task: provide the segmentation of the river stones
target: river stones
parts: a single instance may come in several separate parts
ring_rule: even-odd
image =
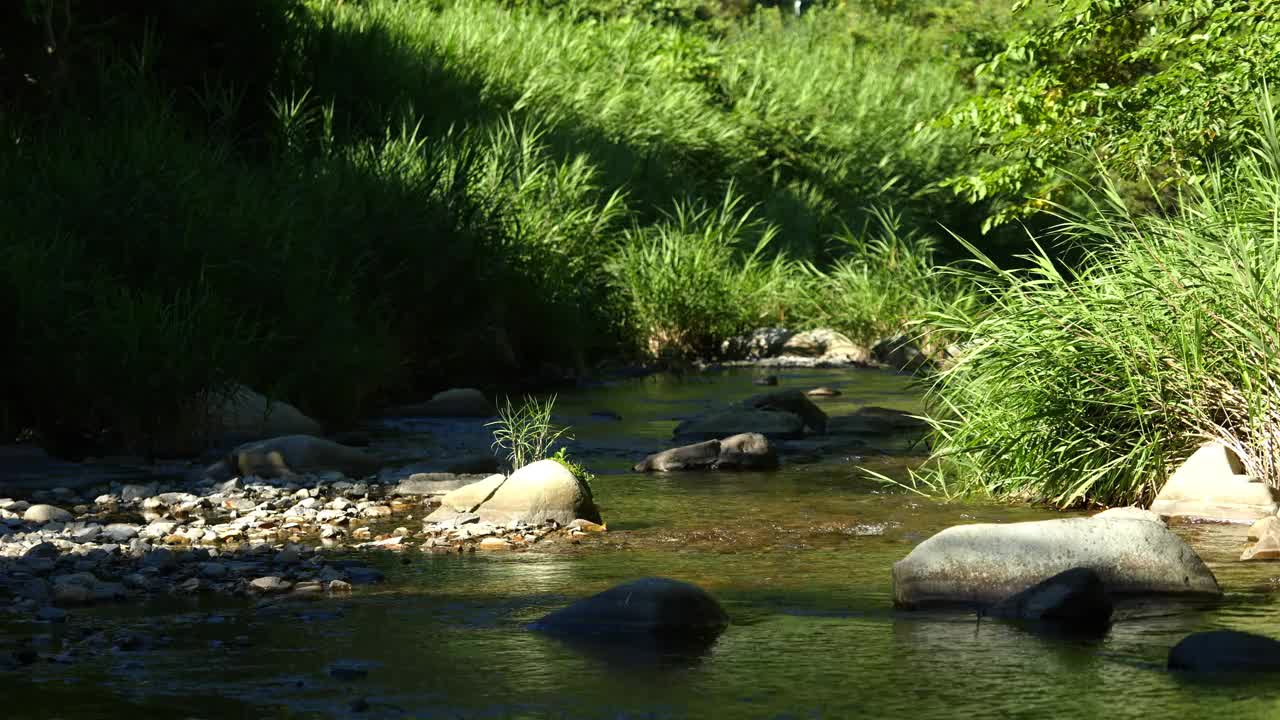
[[[1191,634],[1175,645],[1169,652],[1167,665],[1170,670],[1213,673],[1218,672],[1280,672],[1280,641],[1264,636],[1231,630],[1216,630]]]
[[[1209,520],[1225,522],[1250,523],[1276,513],[1278,508],[1276,493],[1266,484],[1244,474],[1244,469],[1239,459],[1232,450],[1217,441],[1201,446],[1175,471],[1152,503],[1151,510],[1165,517]]]
[[[480,390],[472,388],[455,388],[436,393],[429,401],[406,409],[414,413],[431,417],[464,417],[481,418],[490,417],[496,414],[495,408]]]
[[[625,638],[637,636],[657,636],[680,640],[718,635],[728,624],[728,617],[713,596],[695,585],[667,578],[651,577],[625,583],[548,614],[530,627],[535,630],[557,634]]]
[[[360,450],[308,435],[291,435],[242,445],[232,450],[226,459],[209,467],[205,472],[208,476],[219,479],[232,475],[268,477],[286,477],[291,475],[330,471],[338,471],[350,477],[364,477],[376,473],[381,466],[380,460]]]
[[[1112,615],[1113,605],[1101,576],[1090,568],[1076,567],[1059,573],[992,606],[986,614],[1000,619],[1047,624],[1059,629],[1082,631],[1095,631],[1105,629]]]
[[[703,470],[713,468],[720,460],[721,444],[719,440],[713,439],[699,443],[667,450],[649,456],[634,466],[634,472],[648,472],[653,471],[664,472],[684,470]]]
[[[952,605],[990,605],[1064,571],[1080,566],[1098,572],[1110,594],[1167,594],[1220,597],[1221,591],[1213,574],[1189,546],[1165,526],[1145,520],[1101,518],[1072,518],[1056,520],[1002,524],[976,524],[951,527],[924,541],[892,567],[895,605],[907,609]]]
[[[33,505],[26,509],[22,517],[25,522],[37,523],[60,522],[65,523],[71,521],[73,517],[71,513],[66,510],[51,505],[41,504]]]

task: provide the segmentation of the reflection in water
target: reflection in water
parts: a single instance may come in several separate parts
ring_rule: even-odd
[[[1107,635],[1092,643],[1045,636],[967,613],[904,614],[892,610],[890,567],[922,539],[952,524],[1046,519],[1060,514],[1035,509],[966,503],[946,504],[891,491],[859,477],[853,464],[838,457],[773,473],[637,476],[624,470],[640,456],[664,446],[678,417],[756,392],[747,370],[698,383],[649,379],[561,395],[560,412],[583,421],[576,429],[590,466],[601,470],[594,486],[611,531],[582,543],[513,554],[433,555],[380,556],[389,584],[342,599],[272,601],[270,608],[219,599],[177,597],[147,604],[74,610],[65,627],[13,622],[0,628],[5,653],[24,640],[33,643],[45,660],[0,675],[6,698],[34,698],[6,706],[5,718],[259,718],[902,718],[1042,717],[1047,718],[1275,718],[1280,689],[1266,681],[1225,686],[1187,683],[1162,670],[1169,647],[1190,632],[1217,626],[1280,635],[1275,593],[1280,565],[1233,562],[1242,543],[1231,528],[1186,527],[1228,593],[1222,604],[1121,606]],[[732,623],[713,645],[684,654],[643,647],[582,647],[526,630],[525,625],[551,610],[628,580],[655,575],[693,582],[715,594]],[[918,411],[900,376],[872,371],[779,372],[782,387],[838,386],[845,394],[823,405],[836,415],[866,403]],[[328,669],[342,659],[370,668],[364,679],[334,678]],[[110,651],[112,639],[123,632],[148,638],[141,651]],[[589,421],[591,411],[614,410],[624,419]],[[878,459],[880,471],[902,472],[901,459]],[[451,442],[445,433],[433,436],[431,452]],[[105,650],[94,652],[95,630],[106,638]],[[47,660],[66,651],[68,663]]]

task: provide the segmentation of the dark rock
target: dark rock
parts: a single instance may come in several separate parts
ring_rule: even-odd
[[[681,422],[675,429],[674,436],[678,438],[697,439],[713,439],[746,433],[759,433],[772,438],[785,439],[795,439],[803,436],[804,420],[793,413],[774,410],[766,410],[735,408],[730,408]]]
[[[591,417],[601,419],[617,421],[620,421],[624,418],[618,413],[611,410],[597,410],[590,413]]]
[[[709,440],[704,442],[663,451],[647,457],[632,468],[636,472],[646,472],[655,471],[662,472],[684,470],[700,470],[711,469],[721,458],[721,444],[719,440]]]
[[[1189,635],[1174,646],[1168,654],[1168,669],[1195,672],[1280,672],[1280,641],[1260,635],[1230,630],[1216,630]]]
[[[555,634],[619,637],[642,635],[676,638],[715,637],[727,626],[728,618],[717,601],[705,591],[694,585],[670,579],[653,577],[625,583],[551,613],[532,625],[532,629]]]
[[[823,433],[827,431],[828,416],[820,409],[800,390],[785,390],[751,397],[745,403],[746,407],[761,410],[775,410],[791,413],[801,418],[806,426],[817,433]]]
[[[1047,623],[1066,629],[1088,631],[1106,629],[1114,608],[1102,578],[1092,569],[1079,567],[1064,571],[998,603],[989,609],[987,614],[1001,619]]]
[[[495,409],[480,390],[470,388],[444,390],[434,395],[430,401],[403,409],[404,412],[430,417],[468,417],[479,418],[490,417],[496,414]]]
[[[897,370],[909,372],[914,372],[935,367],[936,363],[922,351],[915,341],[905,335],[900,335],[882,339],[873,346],[871,354],[876,361]]]
[[[777,386],[779,381],[777,375],[769,375],[765,376],[757,377],[752,380],[754,385],[765,386]]]

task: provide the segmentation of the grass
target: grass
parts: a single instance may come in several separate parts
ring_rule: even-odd
[[[528,396],[520,406],[514,406],[508,397],[498,408],[498,419],[485,425],[493,428],[493,449],[506,452],[506,457],[513,471],[517,470],[531,463],[546,459],[551,448],[562,438],[572,439],[568,428],[558,427],[553,424],[552,415],[556,397],[553,395],[543,401]]]
[[[939,315],[934,322],[965,339],[969,347],[959,362],[941,375],[930,396],[937,415],[936,471],[919,479],[947,493],[978,492],[1004,498],[1024,498],[1066,506],[1089,504],[1120,505],[1150,501],[1174,467],[1205,439],[1218,439],[1236,450],[1250,475],[1280,488],[1280,235],[1280,138],[1269,96],[1262,97],[1254,152],[1233,166],[1221,167],[1201,184],[1186,187],[1176,207],[1157,214],[1135,215],[1115,190],[1105,189],[1093,214],[1066,218],[1062,231],[1082,248],[1083,260],[1076,270],[1062,268],[1043,250],[1029,256],[1030,268],[1010,272],[983,258],[983,271],[967,275],[989,302],[980,310]]]

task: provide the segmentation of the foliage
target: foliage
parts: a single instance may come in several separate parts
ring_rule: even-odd
[[[1107,186],[1094,214],[1069,218],[1063,231],[1088,248],[1078,270],[1061,269],[1043,250],[1034,254],[1026,271],[1005,271],[980,256],[991,275],[969,274],[990,302],[989,308],[934,317],[940,325],[964,337],[969,348],[958,363],[942,374],[932,393],[941,473],[923,480],[1004,497],[1027,497],[1066,506],[1088,503],[1125,504],[1150,500],[1170,469],[1204,438],[1218,438],[1237,450],[1251,475],[1280,487],[1280,392],[1280,236],[1274,219],[1280,214],[1280,139],[1269,98],[1264,96],[1253,152],[1231,169],[1214,168],[1201,183],[1185,185],[1175,207],[1162,214],[1135,214],[1114,186]]]
[[[998,204],[986,227],[1073,200],[1069,171],[1087,172],[1096,159],[1117,177],[1155,179],[1154,188],[1137,185],[1129,189],[1134,196],[1176,192],[1177,183],[1202,181],[1212,170],[1212,162],[1242,155],[1253,124],[1249,109],[1254,88],[1280,70],[1280,3],[1275,0],[1057,0],[1058,16],[1037,31],[1020,36],[977,72],[991,89],[950,113],[951,124],[976,131],[977,145],[994,159],[953,177],[949,184],[972,200],[997,199]]]
[[[550,459],[554,460],[559,463],[590,488],[591,484],[595,479],[594,475],[582,465],[570,458],[566,447],[560,447]]]
[[[514,407],[509,397],[498,408],[499,419],[485,425],[494,428],[493,449],[504,451],[513,471],[524,466],[547,458],[548,451],[560,438],[572,439],[568,428],[558,427],[551,422],[556,397],[553,395],[542,401],[529,397],[518,407]]]

